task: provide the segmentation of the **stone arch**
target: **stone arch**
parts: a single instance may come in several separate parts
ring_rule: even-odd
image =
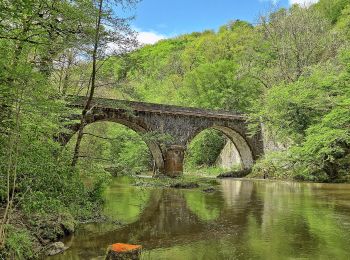
[[[193,134],[187,141],[187,146],[193,139],[193,138],[203,131],[207,130],[208,129],[215,129],[219,131],[225,135],[226,137],[230,139],[235,146],[240,156],[242,167],[244,169],[251,169],[254,163],[254,154],[248,142],[239,132],[234,129],[230,127],[224,126],[215,125],[202,129],[200,129]]]
[[[143,140],[146,144],[155,162],[156,167],[159,172],[162,173],[164,172],[164,163],[163,154],[159,144],[157,142],[150,140],[143,139]],[[141,138],[145,133],[149,132],[143,127],[133,122],[123,119],[117,118],[119,119],[111,118],[101,118],[103,119],[93,120],[87,120],[87,125],[104,121],[111,122],[125,126],[137,133],[141,135]],[[78,131],[79,127],[79,124],[76,124],[69,127],[70,132],[71,133],[62,135],[59,139],[60,141],[63,145],[67,144],[74,134]]]

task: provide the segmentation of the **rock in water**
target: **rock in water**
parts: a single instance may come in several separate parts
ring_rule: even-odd
[[[56,242],[52,244],[51,244],[46,253],[48,256],[52,256],[63,252],[67,249],[69,248],[65,246],[64,243],[60,242]]]
[[[244,169],[242,170],[234,171],[223,173],[217,176],[217,178],[242,178],[246,176],[251,173],[251,169]]]
[[[215,192],[215,188],[211,187],[207,187],[209,188],[203,189],[203,192],[210,193]]]
[[[106,260],[136,260],[140,259],[140,258],[142,247],[141,245],[134,245],[119,243],[118,243],[111,245],[108,249],[108,253],[106,257]]]
[[[183,183],[181,182],[177,182],[179,183],[171,184],[170,186],[171,188],[184,189],[189,189],[198,188],[200,184],[192,182],[187,182]]]

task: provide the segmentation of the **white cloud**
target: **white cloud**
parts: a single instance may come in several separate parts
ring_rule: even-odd
[[[277,5],[278,4],[280,0],[259,0],[259,2],[270,2],[274,5]]]
[[[291,5],[296,4],[298,4],[302,6],[310,6],[310,5],[318,2],[320,0],[289,0],[289,2]]]
[[[289,0],[289,4],[291,5],[296,4],[298,4],[302,6],[310,6],[310,5],[318,2],[320,0]],[[258,0],[261,2],[270,2],[274,5],[276,5],[280,3],[280,0]]]
[[[166,35],[160,34],[156,32],[148,31],[139,31],[138,34],[137,38],[140,43],[143,44],[154,44],[159,41],[168,37]]]
[[[275,5],[279,4],[280,0],[260,0],[258,1],[263,3],[264,2],[269,2],[273,4],[274,5]]]
[[[151,31],[142,31],[139,29],[135,28],[135,30],[137,33],[137,39],[139,43],[139,44],[143,45],[154,44],[163,39],[169,38],[169,36],[168,36]],[[122,50],[118,44],[113,42],[108,42],[107,45],[106,53],[110,54],[113,53],[117,53]]]

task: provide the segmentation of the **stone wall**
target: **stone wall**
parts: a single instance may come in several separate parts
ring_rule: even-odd
[[[266,128],[262,122],[261,124],[261,129],[262,133],[263,145],[264,154],[271,152],[277,151],[281,151],[286,149],[286,146],[276,140],[273,134]]]
[[[228,139],[225,146],[224,147],[221,152],[216,161],[216,166],[228,170],[233,168],[231,167],[240,166],[241,164],[241,159],[238,151],[232,141]]]

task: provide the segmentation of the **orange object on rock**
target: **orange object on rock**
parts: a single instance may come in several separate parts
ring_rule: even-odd
[[[141,245],[134,245],[121,243],[117,243],[112,245],[111,250],[112,250],[116,252],[124,252],[131,251],[139,249],[143,248],[142,247]]]
[[[142,247],[141,245],[134,245],[121,243],[117,243],[112,245],[108,248],[108,253],[106,257],[106,259],[111,260],[136,260],[140,259]]]

